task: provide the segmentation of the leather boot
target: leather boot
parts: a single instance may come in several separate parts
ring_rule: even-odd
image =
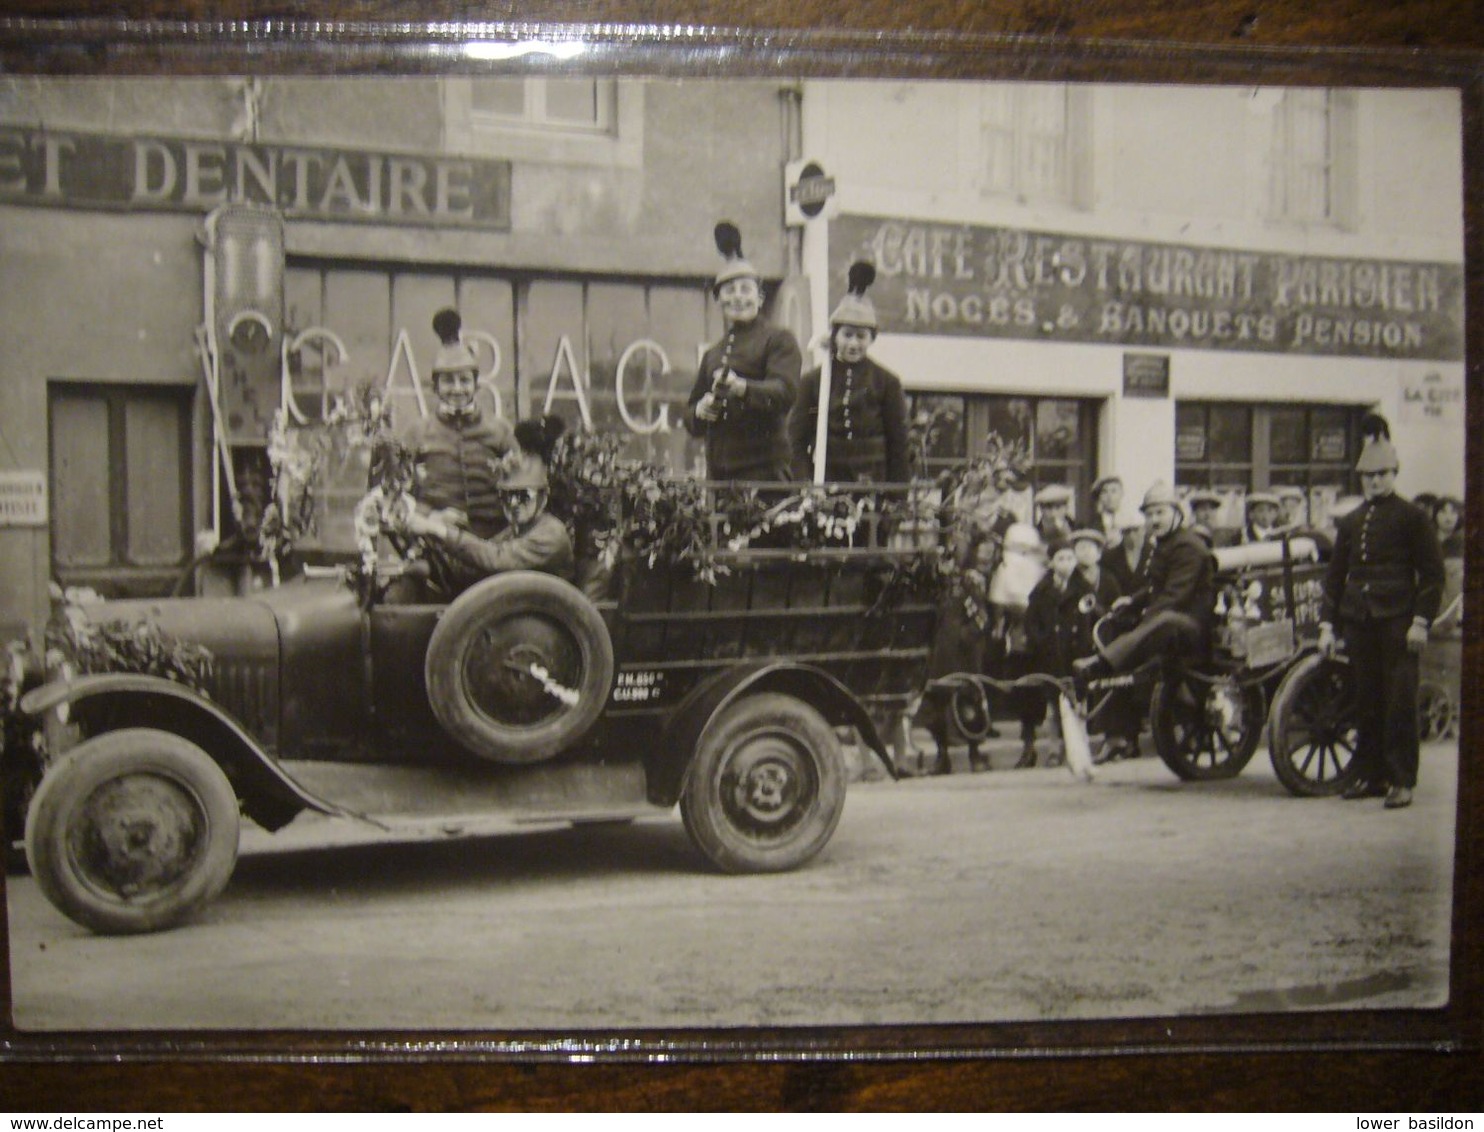
[[[1037,751],[1033,741],[1027,741],[1024,745],[1020,758],[1015,765],[1015,769],[1021,769],[1034,768],[1037,763]]]

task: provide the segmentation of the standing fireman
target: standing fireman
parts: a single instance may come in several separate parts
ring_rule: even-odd
[[[1445,574],[1438,543],[1426,513],[1394,493],[1399,463],[1396,450],[1384,435],[1367,442],[1356,465],[1365,501],[1339,522],[1334,549],[1325,580],[1323,615],[1318,646],[1326,657],[1336,653],[1336,619],[1354,669],[1359,712],[1356,762],[1360,777],[1343,796],[1348,799],[1384,796],[1386,809],[1408,807],[1417,781],[1419,754],[1417,711],[1420,657],[1432,621],[1439,613]]]
[[[713,292],[720,305],[726,328],[723,338],[705,351],[689,401],[685,424],[691,433],[706,440],[707,477],[714,480],[784,481],[790,479],[790,450],[786,422],[796,400],[802,364],[802,353],[792,332],[763,320],[760,275],[742,256],[741,235],[734,225],[724,222],[715,227],[715,241],[726,262],[714,281]]]
[[[874,306],[865,293],[877,275],[872,264],[857,261],[848,272],[848,291],[830,318],[829,398],[824,479],[830,482],[905,482],[909,479],[906,401],[899,377],[866,355],[877,334],[878,322]],[[796,475],[805,480],[812,480],[822,379],[824,367],[805,373],[789,425]]]

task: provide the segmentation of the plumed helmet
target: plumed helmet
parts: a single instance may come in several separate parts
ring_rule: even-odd
[[[534,488],[545,489],[550,485],[545,461],[534,453],[517,450],[513,457],[504,463],[502,473],[499,479],[499,488],[506,489]]]
[[[874,331],[878,329],[878,319],[873,304],[865,293],[876,279],[876,270],[871,263],[858,261],[851,265],[848,274],[847,292],[830,316],[830,326],[851,326],[867,328]]]
[[[722,285],[734,279],[748,277],[758,280],[762,279],[760,273],[743,256],[741,236],[739,229],[729,221],[722,221],[715,226],[714,233],[715,243],[725,262],[713,282],[713,293],[718,292]]]
[[[439,338],[441,345],[433,363],[432,372],[434,377],[441,373],[450,373],[471,370],[478,372],[478,363],[473,353],[461,340],[461,317],[458,312],[450,308],[445,308],[436,313],[433,319],[433,329]]]
[[[1385,471],[1396,471],[1399,467],[1399,459],[1395,448],[1389,439],[1377,438],[1366,443],[1357,462],[1355,470],[1359,473],[1371,473]]]
[[[1146,513],[1153,507],[1159,505],[1169,505],[1179,510],[1179,500],[1173,487],[1165,481],[1160,480],[1154,482],[1145,493],[1140,509]]]

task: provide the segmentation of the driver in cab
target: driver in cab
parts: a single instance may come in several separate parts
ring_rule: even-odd
[[[449,554],[482,576],[517,570],[541,571],[571,581],[574,565],[573,543],[565,524],[547,509],[549,498],[548,461],[555,442],[565,428],[559,417],[548,416],[520,422],[514,427],[518,449],[503,461],[497,494],[507,526],[492,537],[482,538],[436,514],[411,513],[406,523],[411,533],[437,541]]]

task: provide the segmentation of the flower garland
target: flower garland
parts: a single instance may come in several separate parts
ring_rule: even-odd
[[[279,562],[291,552],[298,541],[318,531],[315,489],[329,463],[342,461],[351,449],[384,447],[391,441],[391,407],[374,384],[367,380],[336,397],[323,420],[306,426],[293,426],[283,408],[276,413],[268,436],[267,452],[270,468],[270,496],[257,533],[258,555],[269,564],[277,584]],[[410,477],[410,457],[404,463]],[[388,500],[396,498],[388,492],[383,492]],[[394,460],[389,466],[394,470],[399,466]]]

